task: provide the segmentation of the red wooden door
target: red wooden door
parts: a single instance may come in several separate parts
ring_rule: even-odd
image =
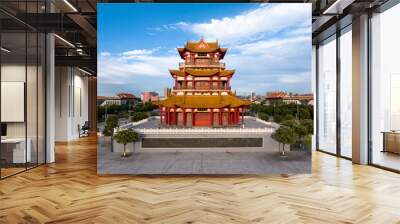
[[[195,126],[210,126],[211,124],[210,113],[208,112],[197,112],[195,116]]]

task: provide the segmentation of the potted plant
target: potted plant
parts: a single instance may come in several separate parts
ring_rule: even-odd
[[[285,156],[285,146],[286,144],[290,145],[295,143],[298,139],[298,136],[293,129],[287,126],[284,126],[282,125],[273,133],[271,137],[277,141],[279,142],[279,149],[280,147],[280,143],[284,144],[283,145],[283,149],[281,153],[281,156]]]
[[[105,122],[105,126],[102,133],[103,133],[104,136],[108,136],[111,137],[111,152],[113,152],[113,139],[114,129],[118,127],[118,117],[114,115],[109,115],[111,116],[108,116]]]
[[[121,157],[124,158],[129,156],[126,154],[126,146],[128,143],[132,143],[137,141],[139,137],[138,133],[135,132],[131,129],[120,129],[122,130],[118,130],[115,134],[114,132],[114,138],[117,143],[122,144],[123,144],[123,155],[122,153]]]
[[[282,125],[286,126],[290,128],[294,131],[298,138],[296,143],[295,147],[299,147],[300,149],[304,149],[304,142],[305,138],[308,134],[308,130],[306,126],[302,124],[299,120],[293,119],[295,120],[287,120],[283,122],[282,121]]]

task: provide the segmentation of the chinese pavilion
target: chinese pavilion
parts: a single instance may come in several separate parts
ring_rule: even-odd
[[[174,80],[175,84],[170,94],[166,99],[158,101],[158,105],[160,109],[160,126],[182,126],[186,127],[205,126],[213,127],[236,126],[240,125],[244,123],[244,112],[246,107],[250,105],[250,101],[239,99],[231,90],[230,81],[235,71],[231,70],[225,69],[225,63],[220,62],[225,56],[227,49],[219,46],[218,42],[206,42],[202,37],[199,42],[187,42],[185,46],[177,49],[184,62],[179,63],[179,69],[169,71]]]

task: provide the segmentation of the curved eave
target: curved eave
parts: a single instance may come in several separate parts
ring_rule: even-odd
[[[247,100],[241,100],[235,96],[229,95],[220,96],[208,95],[204,95],[200,96],[171,96],[166,99],[157,102],[156,105],[161,107],[174,108],[192,108],[196,109],[200,108],[205,109],[217,109],[230,107],[233,108],[241,107],[245,107],[250,106],[251,102]]]
[[[169,70],[170,74],[173,76],[177,76],[184,77],[186,73],[186,75],[190,75],[196,77],[207,77],[217,75],[217,76],[226,77],[232,76],[235,72],[235,70],[225,70],[211,69],[213,70],[202,69],[196,70],[188,69],[184,71],[182,70]]]
[[[220,47],[209,49],[195,49],[187,48],[186,46],[183,48],[177,48],[179,54],[182,59],[184,59],[184,53],[187,51],[194,53],[209,53],[220,52],[221,54],[220,60],[221,59],[223,59],[227,51],[227,48],[220,48]]]

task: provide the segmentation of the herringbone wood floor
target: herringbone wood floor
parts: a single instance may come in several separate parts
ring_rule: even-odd
[[[96,138],[87,138],[81,141],[57,145],[57,163],[40,167],[10,178],[0,181],[0,223],[152,223],[275,223],[400,223],[400,175],[371,167],[354,165],[348,161],[317,152],[313,155],[313,175],[277,176],[96,176]]]

